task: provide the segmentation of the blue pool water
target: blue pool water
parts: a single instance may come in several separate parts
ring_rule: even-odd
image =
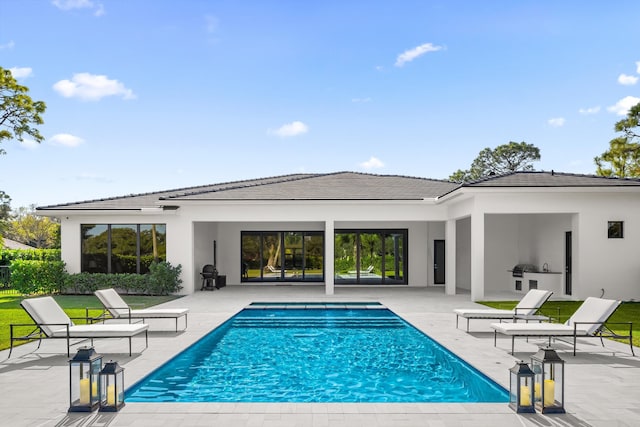
[[[389,310],[378,304],[362,303],[334,304],[255,304],[239,313],[126,391],[126,401],[131,402],[508,402],[507,391]]]

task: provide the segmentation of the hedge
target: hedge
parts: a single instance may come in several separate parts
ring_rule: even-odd
[[[114,288],[123,293],[150,295],[167,295],[182,290],[181,265],[174,267],[168,262],[151,263],[149,274],[118,274],[88,273],[68,274],[65,269],[65,264],[61,261],[14,260],[11,264],[11,287],[24,295],[35,294],[90,294],[99,289],[108,288]]]
[[[181,265],[174,267],[168,262],[160,262],[150,264],[150,272],[144,275],[132,273],[111,274],[101,273],[80,273],[68,275],[65,285],[61,290],[61,293],[68,294],[90,294],[99,289],[110,288],[115,288],[118,292],[130,294],[157,295],[166,295],[178,292],[182,288],[180,276],[181,272]]]
[[[52,261],[61,261],[61,249],[0,249],[0,265],[10,265],[15,260]]]
[[[58,293],[65,285],[68,275],[65,270],[65,264],[61,261],[14,260],[11,264],[10,268],[11,276],[11,287],[19,292],[23,294],[47,293],[46,294]]]

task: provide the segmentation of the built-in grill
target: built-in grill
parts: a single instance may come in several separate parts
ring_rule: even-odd
[[[538,268],[534,265],[530,264],[518,264],[512,268],[512,276],[515,277],[523,277],[524,272],[536,272]]]

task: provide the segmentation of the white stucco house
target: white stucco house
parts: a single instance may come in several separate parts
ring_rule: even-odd
[[[348,172],[287,175],[41,207],[37,208],[37,214],[60,218],[62,229],[62,257],[70,274],[83,271],[144,273],[151,259],[162,259],[183,268],[183,294],[201,291],[201,271],[206,264],[214,264],[221,280],[229,286],[288,284],[295,285],[324,284],[326,294],[332,294],[342,286],[379,286],[444,287],[446,293],[469,292],[475,302],[494,292],[509,291],[525,292],[530,288],[547,288],[559,297],[575,299],[604,295],[609,298],[640,299],[640,180],[609,178],[552,172],[519,172],[491,177],[463,185],[441,180]],[[521,277],[514,277],[512,269],[518,264],[528,265]]]

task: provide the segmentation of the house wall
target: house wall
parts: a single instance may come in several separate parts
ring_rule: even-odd
[[[456,229],[456,288],[471,291],[471,247],[470,243],[471,239],[471,219],[468,217],[457,220]]]
[[[640,210],[640,195],[628,189],[609,188],[590,191],[570,189],[518,192],[497,191],[490,194],[483,194],[475,199],[475,209],[485,212],[488,226],[497,231],[502,220],[511,221],[502,215],[517,215],[517,246],[518,262],[530,262],[540,267],[547,261],[551,270],[562,273],[561,284],[564,291],[564,233],[571,230],[573,239],[573,293],[569,298],[581,300],[589,296],[601,296],[603,288],[605,297],[621,299],[640,299],[640,267],[635,250],[640,243],[640,224],[637,214]],[[625,234],[623,239],[608,239],[607,234],[607,221],[624,220]],[[484,255],[492,260],[486,263],[497,270],[502,267],[491,253],[500,243],[513,244],[502,240],[487,244]],[[487,279],[484,284],[486,289],[493,289]],[[490,266],[484,272],[491,278]],[[500,214],[500,218],[492,218],[492,214]],[[487,239],[491,239],[492,233],[487,232]],[[504,266],[512,267],[511,262]]]
[[[200,278],[199,274],[203,264],[212,263],[212,243],[214,236],[217,240],[217,268],[220,274],[227,275],[227,285],[241,284],[240,270],[241,260],[241,231],[324,231],[324,223],[312,222],[289,222],[242,222],[196,223],[196,230],[217,229],[217,232],[196,232],[194,244],[196,248],[195,253],[196,265],[194,269],[196,283]],[[341,221],[335,223],[335,229],[346,228],[376,229],[391,228],[408,229],[409,254],[408,269],[409,286],[426,286],[429,282],[427,261],[429,257],[428,246],[424,243],[429,241],[427,224],[420,222],[382,221],[350,222]]]
[[[165,223],[167,227],[167,260],[175,265],[182,264],[184,293],[191,293],[200,287],[199,272],[204,264],[212,260],[212,241],[218,240],[218,267],[230,284],[239,283],[240,231],[243,227],[322,230],[327,220],[335,227],[382,228],[409,228],[409,282],[411,286],[432,285],[433,239],[444,237],[445,221],[456,217],[455,248],[455,267],[456,287],[467,289],[476,286],[474,298],[482,297],[485,291],[510,289],[506,271],[518,262],[530,262],[540,266],[547,261],[551,270],[562,270],[564,266],[564,232],[573,232],[573,293],[570,298],[583,299],[590,295],[624,299],[640,299],[640,263],[636,252],[640,242],[640,196],[635,189],[618,188],[584,189],[493,189],[469,190],[461,197],[441,200],[436,205],[429,201],[377,202],[351,202],[289,201],[279,202],[219,201],[205,205],[185,205],[176,211],[115,212],[102,214],[72,213],[60,217],[62,228],[62,253],[68,272],[80,272],[80,223]],[[471,257],[471,218],[479,215],[484,218],[484,242],[481,257]],[[624,221],[624,239],[607,238],[607,221]],[[472,283],[471,266],[479,259],[483,262],[482,275]]]

